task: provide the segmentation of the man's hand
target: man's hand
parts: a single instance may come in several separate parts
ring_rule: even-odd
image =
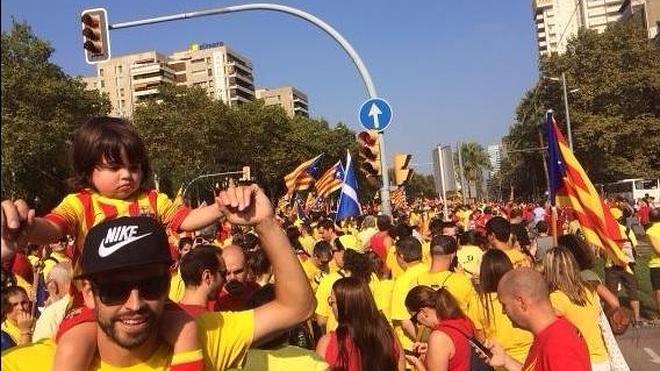
[[[30,209],[25,201],[20,199],[15,201],[7,200],[3,201],[1,205],[1,254],[3,260],[12,256],[18,248],[27,244],[27,231],[34,221],[35,215],[35,209]]]
[[[21,310],[17,314],[16,320],[17,324],[17,326],[21,332],[22,333],[31,332],[34,320],[33,316],[29,313]]]
[[[271,218],[273,218],[274,214],[272,205],[261,189],[255,184],[247,186],[230,186],[225,190],[220,192],[216,198],[216,202],[219,206],[220,210],[230,223],[237,225],[248,225],[255,226]]]

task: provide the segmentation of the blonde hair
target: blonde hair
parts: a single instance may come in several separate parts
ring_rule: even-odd
[[[581,277],[577,263],[575,259],[569,250],[560,246],[549,250],[544,257],[543,262],[543,275],[549,286],[550,292],[556,291],[560,291],[567,295],[571,302],[580,306],[584,306],[589,303],[587,292],[589,288]]]

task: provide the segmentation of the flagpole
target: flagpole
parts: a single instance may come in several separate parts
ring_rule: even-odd
[[[342,188],[340,192],[339,200],[337,204],[337,211],[335,215],[335,219],[334,221],[336,225],[337,219],[339,212],[338,208],[340,204],[341,206],[341,201],[344,195],[343,188],[346,181],[346,178],[349,172],[350,166],[351,166],[352,156],[351,158],[350,153],[347,149],[347,162],[344,173],[344,176],[342,180]]]

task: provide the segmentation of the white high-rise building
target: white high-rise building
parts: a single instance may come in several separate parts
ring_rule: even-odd
[[[489,175],[491,176],[499,171],[500,169],[502,157],[502,144],[496,144],[494,145],[488,145],[487,150],[488,157],[492,168]]]
[[[580,28],[584,27],[602,32],[609,23],[618,21],[621,17],[619,10],[624,0],[532,0],[532,7],[535,31],[537,36],[537,46],[541,57],[554,53],[565,53],[568,40],[577,33]]]

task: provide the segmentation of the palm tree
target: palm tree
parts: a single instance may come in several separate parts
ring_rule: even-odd
[[[475,142],[467,142],[461,144],[461,151],[463,166],[464,176],[468,184],[466,186],[469,198],[472,197],[470,184],[473,184],[476,190],[476,197],[481,198],[482,197],[481,193],[483,180],[483,170],[491,170],[491,165],[486,151],[483,146]]]

